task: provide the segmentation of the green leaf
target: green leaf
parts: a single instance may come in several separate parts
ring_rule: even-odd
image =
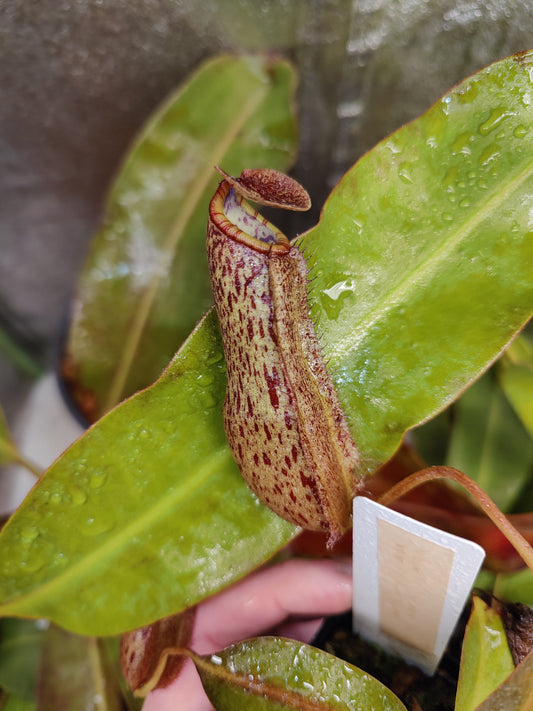
[[[500,615],[478,597],[474,595],[472,612],[466,628],[463,644],[455,711],[473,711],[514,669],[514,662],[509,648],[505,631]]]
[[[0,465],[15,462],[18,460],[18,451],[15,445],[12,441],[8,428],[6,419],[2,409],[0,407]]]
[[[4,619],[0,621],[0,687],[4,688],[7,692],[30,702],[35,698],[35,689],[44,630],[42,623],[38,621]]]
[[[4,704],[2,704],[3,699],[0,697],[0,711],[36,711],[36,707],[35,702],[22,699],[15,696],[9,696]]]
[[[224,587],[264,561],[297,531],[260,503],[245,485],[227,447],[220,414],[225,388],[225,370],[214,312],[210,312],[170,365],[159,382],[130,399],[101,419],[56,462],[6,525],[0,537],[0,615],[48,617],[67,628],[83,634],[109,635],[142,626],[190,605]]]
[[[385,461],[397,447],[404,432],[444,408],[494,359],[533,312],[533,239],[529,212],[533,205],[533,113],[529,100],[532,86],[533,55],[529,52],[497,62],[459,84],[417,120],[404,127],[366,154],[336,187],[326,203],[319,225],[304,238],[303,245],[312,256],[314,315],[319,324],[325,354],[360,448],[369,461]]]
[[[82,637],[67,632],[51,624],[45,636],[40,671],[37,698],[37,711],[47,711],[51,709],[98,709],[98,711],[118,711],[122,708],[118,689],[114,684],[105,665],[98,640],[91,637]]]
[[[512,409],[492,374],[488,373],[464,393],[455,406],[455,420],[446,464],[462,471],[477,482],[489,495],[501,510],[508,511],[520,491],[527,482],[533,463],[533,441]]]
[[[393,693],[375,679],[361,670],[333,656],[315,648],[292,640],[272,637],[259,637],[237,644],[209,657],[193,657],[207,694],[217,711],[232,711],[237,708],[243,711],[280,711],[284,709],[296,709],[304,711],[319,711],[371,709],[375,711],[405,711],[405,707]]]
[[[296,79],[290,63],[263,56],[227,57],[208,61],[195,75],[163,104],[143,128],[124,163],[110,193],[102,230],[96,235],[89,258],[81,274],[68,343],[69,365],[86,399],[87,388],[96,398],[97,407],[92,419],[111,408],[124,397],[154,382],[184,339],[212,302],[205,250],[205,233],[208,203],[221,177],[213,169],[217,163],[236,175],[249,166],[269,167],[285,170],[291,165],[296,153],[296,125],[291,103]]]
[[[499,376],[502,387],[507,397],[529,434],[533,438],[533,344],[522,335],[512,344],[499,364]]]
[[[368,470],[394,453],[404,432],[446,406],[495,358],[533,310],[533,241],[529,228],[529,211],[533,204],[533,110],[522,101],[532,90],[533,57],[529,53],[497,63],[460,84],[417,121],[405,127],[367,154],[347,175],[328,199],[320,224],[303,239],[313,265],[315,312],[322,335],[322,345]],[[296,530],[258,503],[241,480],[225,442],[221,413],[225,381],[221,344],[215,316],[211,313],[199,326],[159,381],[101,419],[52,467],[0,535],[0,614],[46,616],[75,631],[108,635],[143,625],[193,604],[249,572],[295,535]]]
[[[494,587],[494,594],[499,598],[513,602],[522,602],[526,604],[533,605],[533,574],[527,567],[515,573],[503,574],[498,574]]]
[[[530,653],[516,668],[510,676],[482,703],[477,707],[476,711],[531,711],[533,708],[533,653]]]
[[[0,353],[10,362],[23,373],[32,377],[37,377],[43,373],[43,369],[25,349],[4,329],[0,327]]]

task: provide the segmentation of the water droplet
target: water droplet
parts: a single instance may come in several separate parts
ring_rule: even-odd
[[[452,154],[464,154],[469,155],[471,152],[470,146],[468,145],[473,139],[473,135],[469,132],[465,132],[458,135],[452,144],[451,147]]]
[[[83,475],[87,470],[87,464],[84,462],[79,462],[77,465],[75,472],[76,475]]]
[[[506,110],[502,107],[498,107],[492,111],[490,117],[480,125],[478,130],[481,135],[488,135],[492,131],[499,127],[504,120],[508,117],[512,115],[512,112]]]
[[[217,352],[206,361],[207,365],[213,365],[221,361],[223,357],[223,356],[222,352]]]
[[[482,179],[480,179],[479,181],[478,179],[477,186],[481,189],[487,189],[488,185],[486,181]]]
[[[457,176],[459,172],[459,167],[455,165],[446,171],[443,180],[444,185],[448,188],[453,190],[453,186],[457,180]]]
[[[50,502],[53,504],[57,505],[63,502],[63,496],[61,492],[59,491],[55,491],[51,494],[50,498]]]
[[[516,138],[522,138],[528,133],[528,129],[524,126],[520,124],[514,129],[513,134]]]
[[[352,218],[354,223],[359,230],[361,230],[365,225],[367,220],[367,216],[366,215],[361,213],[357,213]]]
[[[399,165],[398,170],[398,174],[400,178],[404,183],[411,184],[414,182],[411,176],[411,170],[412,166],[409,162],[404,162]]]
[[[476,174],[475,171],[469,171],[467,175],[467,176],[469,180],[472,180],[476,178]]]
[[[96,518],[92,517],[88,518],[81,527],[83,533],[90,536],[97,536],[109,531],[114,528],[115,523],[111,518],[106,518],[104,514],[99,514]]]
[[[149,433],[147,429],[144,428],[140,430],[138,436],[142,439],[146,439],[149,437]]]
[[[445,221],[452,221],[453,219],[452,215],[449,213],[448,212],[444,212],[442,215],[442,219]]]
[[[470,83],[462,88],[458,93],[457,91],[457,97],[460,103],[471,103],[476,97],[478,93],[478,88],[476,83]]]
[[[69,491],[72,501],[74,505],[82,505],[87,499],[87,495],[81,488],[74,486],[69,487]]]
[[[496,159],[500,154],[500,146],[496,144],[491,144],[484,149],[480,155],[479,159],[479,163],[483,166]]]
[[[20,536],[24,544],[28,544],[32,543],[39,535],[39,531],[36,526],[32,525],[28,525],[23,527],[20,533]]]
[[[22,567],[23,565],[25,571],[30,573],[34,573],[38,571],[43,568],[45,563],[44,559],[36,556],[33,556],[27,560],[22,562]]]
[[[96,472],[90,477],[89,484],[90,488],[95,490],[102,487],[106,481],[107,477],[107,472]]]
[[[470,207],[470,201],[468,198],[464,198],[459,202],[459,206],[462,208],[465,208]]]
[[[213,383],[214,381],[214,376],[210,373],[202,373],[197,376],[197,381],[203,386],[207,386]]]

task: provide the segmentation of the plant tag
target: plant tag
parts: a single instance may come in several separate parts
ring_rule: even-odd
[[[417,521],[364,497],[355,497],[353,505],[353,629],[364,637],[431,674],[435,671],[463,608],[485,556],[484,550],[477,544]]]

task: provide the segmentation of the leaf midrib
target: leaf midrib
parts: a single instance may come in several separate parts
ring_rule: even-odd
[[[407,294],[414,289],[418,283],[432,273],[437,271],[436,266],[459,244],[467,237],[485,220],[524,182],[533,174],[533,162],[506,183],[508,184],[496,193],[454,233],[450,235],[451,239],[443,241],[442,245],[427,258],[417,263],[415,267],[410,271],[391,289],[386,292],[381,299],[362,321],[355,325],[349,336],[340,340],[338,345],[328,350],[327,357],[333,360],[343,358],[361,342],[375,324],[400,303],[405,302]]]
[[[44,582],[37,587],[22,595],[0,606],[0,615],[8,615],[19,612],[23,612],[29,601],[33,606],[31,610],[35,611],[39,600],[65,587],[73,580],[81,578],[91,571],[93,565],[97,565],[103,560],[109,560],[116,556],[137,536],[144,530],[148,529],[156,522],[161,521],[174,510],[177,504],[192,494],[194,490],[202,486],[218,468],[222,466],[223,462],[231,458],[228,448],[224,447],[214,453],[203,467],[197,468],[195,476],[172,492],[166,494],[153,506],[145,511],[133,522],[121,528],[115,537],[109,537],[103,545],[95,549],[78,561],[50,580]]]
[[[219,164],[232,143],[268,92],[269,84],[264,84],[251,94],[247,102],[242,106],[237,119],[228,129],[214,148],[206,161],[204,168],[192,183],[191,189],[182,209],[170,229],[159,255],[159,263],[154,271],[154,276],[151,283],[142,293],[113,376],[103,408],[103,412],[107,412],[121,400],[125,385],[142,338],[161,281],[174,256],[176,246],[185,230],[186,226],[192,217],[207,186],[212,177],[214,166]]]

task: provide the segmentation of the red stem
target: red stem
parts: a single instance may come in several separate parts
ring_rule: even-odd
[[[378,500],[383,506],[389,506],[394,501],[407,493],[421,484],[438,479],[446,479],[455,481],[467,490],[473,497],[485,513],[515,548],[531,571],[533,572],[533,549],[527,541],[511,523],[479,485],[463,473],[451,467],[440,466],[427,468],[410,475],[398,483],[382,495]]]

